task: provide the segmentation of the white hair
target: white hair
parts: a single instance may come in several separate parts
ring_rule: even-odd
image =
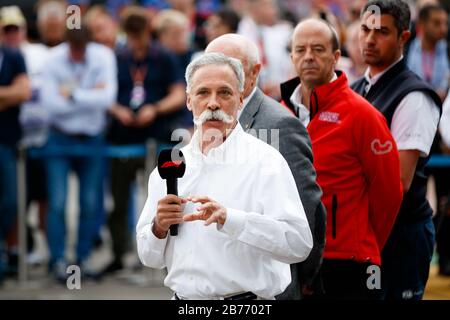
[[[56,18],[62,20],[66,19],[66,7],[63,2],[55,1],[49,1],[43,3],[38,7],[37,14],[37,21],[40,22],[44,21],[51,17]]]
[[[244,92],[244,87],[245,77],[242,65],[242,63],[237,59],[226,56],[221,53],[206,53],[195,59],[187,66],[185,75],[186,83],[187,83],[186,92],[191,92],[192,78],[196,71],[202,67],[212,65],[216,65],[220,66],[227,65],[232,69],[237,78],[238,82],[238,88],[239,92]]]

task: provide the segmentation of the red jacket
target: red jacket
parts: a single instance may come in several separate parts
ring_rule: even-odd
[[[323,189],[322,200],[327,210],[327,225],[324,257],[330,259],[342,259],[381,264],[380,253],[391,231],[402,201],[402,188],[400,176],[399,159],[397,148],[383,115],[362,97],[352,91],[348,84],[345,74],[338,72],[338,79],[328,84],[314,88],[311,98],[311,120],[307,128],[310,134],[318,183]]]

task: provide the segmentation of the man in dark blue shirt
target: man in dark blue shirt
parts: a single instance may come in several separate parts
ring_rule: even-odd
[[[183,79],[174,56],[161,47],[151,42],[149,24],[144,9],[130,8],[124,15],[122,27],[127,36],[127,45],[125,49],[117,54],[118,68],[118,92],[117,103],[109,109],[113,119],[108,136],[110,141],[114,144],[142,144],[151,138],[163,143],[170,142],[173,129],[173,119],[185,106],[185,89]],[[144,169],[144,158],[112,158],[111,163],[111,190],[114,201],[114,207],[109,220],[109,224],[113,242],[114,260],[104,271],[110,272],[122,269],[122,258],[126,251],[129,239],[127,227],[127,218],[130,196],[130,186],[135,179],[137,171]]]
[[[20,125],[18,120],[19,112],[19,105],[28,99],[31,95],[28,78],[26,74],[25,62],[21,54],[18,52],[10,50],[0,45],[0,285],[1,285],[6,265],[5,250],[5,241],[16,213],[17,209],[16,156],[15,152],[17,143],[21,135]]]

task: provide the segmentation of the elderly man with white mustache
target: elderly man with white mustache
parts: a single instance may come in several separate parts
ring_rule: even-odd
[[[186,173],[179,181],[178,188],[180,196],[166,195],[165,183],[155,169],[149,179],[149,195],[137,225],[137,243],[139,257],[144,265],[155,268],[167,267],[168,273],[164,282],[174,293],[173,299],[272,299],[286,288],[291,281],[289,264],[304,261],[309,254],[313,244],[312,236],[298,192],[291,172],[286,162],[277,150],[245,132],[237,121],[237,113],[243,102],[244,73],[240,61],[218,53],[208,53],[191,62],[186,71],[187,89],[187,106],[194,116],[196,128],[193,138],[187,146],[181,149],[186,159]],[[168,236],[168,230],[172,224],[179,224],[178,236]]]

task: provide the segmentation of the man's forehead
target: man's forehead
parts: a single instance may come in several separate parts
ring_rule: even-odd
[[[195,87],[199,86],[204,87],[220,86],[229,87],[235,87],[238,81],[237,77],[231,67],[227,65],[209,65],[200,67],[193,75],[193,86]]]

